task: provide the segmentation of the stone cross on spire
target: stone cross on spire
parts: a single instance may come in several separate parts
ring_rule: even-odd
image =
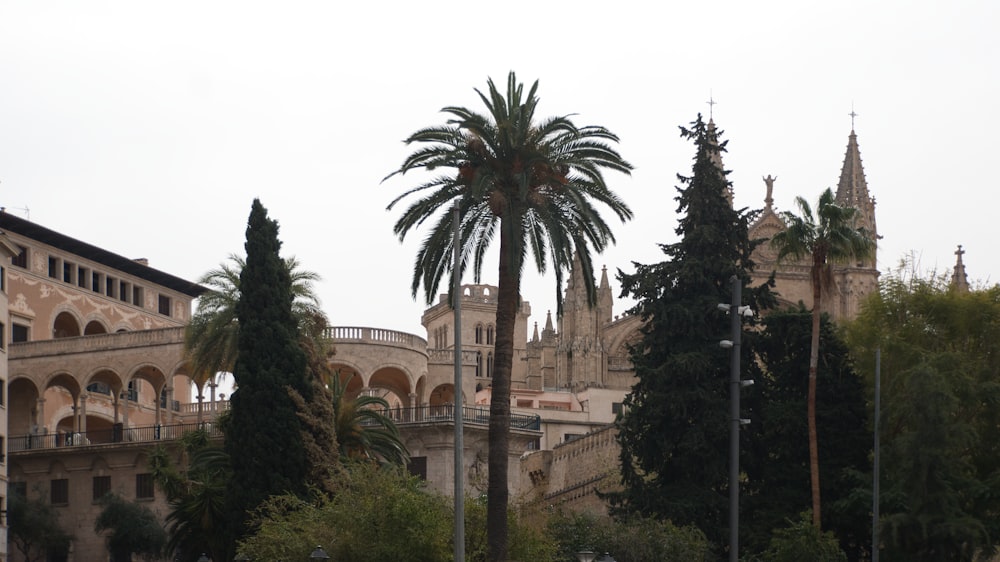
[[[850,113],[848,114],[851,118],[851,128],[852,132],[854,131],[855,127],[855,118],[859,115],[855,112],[853,102],[852,105],[852,109]]]
[[[967,293],[969,289],[968,281],[962,256],[963,256],[965,252],[962,247],[962,245],[958,245],[955,255],[957,256],[956,264],[951,279],[951,286],[957,291],[961,293]]]
[[[714,120],[713,119],[713,115],[714,105],[718,103],[719,102],[714,101],[711,90],[710,91],[710,98],[708,102],[706,102],[710,107],[710,121]]]

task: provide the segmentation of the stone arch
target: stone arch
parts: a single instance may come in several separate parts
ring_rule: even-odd
[[[26,435],[31,433],[36,420],[38,400],[41,396],[40,390],[34,379],[24,374],[18,374],[11,378],[8,384],[8,434],[13,435]]]
[[[366,386],[372,389],[383,389],[389,394],[381,393],[382,397],[386,399],[390,407],[412,407],[410,396],[412,388],[409,374],[402,368],[398,366],[386,366],[376,369],[369,377]]]
[[[484,325],[480,322],[475,325],[474,330],[474,344],[482,344],[484,340]]]
[[[445,383],[437,386],[433,389],[431,391],[428,398],[428,404],[432,407],[455,403],[455,398],[454,385],[451,383]],[[464,402],[464,394],[463,396],[463,404]]]
[[[95,335],[108,333],[108,330],[103,321],[96,318],[89,318],[83,330],[83,335]]]
[[[125,380],[131,382],[140,380],[145,381],[151,385],[153,391],[151,395],[154,398],[159,396],[159,391],[167,385],[167,378],[163,370],[157,365],[150,363],[143,363],[132,368]],[[139,395],[139,402],[144,397]]]
[[[118,396],[124,388],[124,378],[116,371],[112,367],[103,366],[93,369],[83,380],[83,386],[88,393],[98,393],[113,397]],[[107,386],[107,391],[102,389],[90,388],[96,384],[101,384]]]
[[[74,310],[68,307],[61,307],[62,309],[57,312],[54,317],[52,327],[52,335],[53,339],[72,337],[77,337],[82,335],[81,325],[83,324],[79,314]]]

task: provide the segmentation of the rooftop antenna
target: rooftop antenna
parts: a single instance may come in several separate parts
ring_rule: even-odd
[[[30,209],[26,206],[24,207],[12,207],[11,209],[16,211],[20,211],[24,213],[26,220],[30,220]],[[0,206],[0,212],[5,212],[9,208],[4,206]]]

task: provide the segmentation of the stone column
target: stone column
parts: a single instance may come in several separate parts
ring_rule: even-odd
[[[41,434],[46,433],[44,406],[46,401],[43,397],[39,397],[36,402],[37,403],[36,414],[33,426],[33,433],[37,433]]]
[[[80,396],[79,403],[80,401],[79,412],[80,419],[79,430],[80,434],[86,437],[87,429],[87,410],[86,405],[89,394],[83,391]]]

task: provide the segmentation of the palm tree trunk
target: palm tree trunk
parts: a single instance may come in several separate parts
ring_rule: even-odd
[[[508,531],[507,511],[509,495],[508,484],[508,467],[510,408],[510,396],[516,314],[519,306],[519,291],[520,271],[512,265],[509,226],[501,223],[501,231],[497,305],[494,371],[492,383],[489,430],[487,509],[487,533],[488,561],[493,562],[506,562]]]
[[[807,407],[810,468],[813,524],[817,529],[821,528],[820,480],[818,456],[818,444],[816,422],[816,395],[821,313],[821,287],[820,268],[814,265],[812,273],[814,303],[812,311],[812,325],[808,387]]]

